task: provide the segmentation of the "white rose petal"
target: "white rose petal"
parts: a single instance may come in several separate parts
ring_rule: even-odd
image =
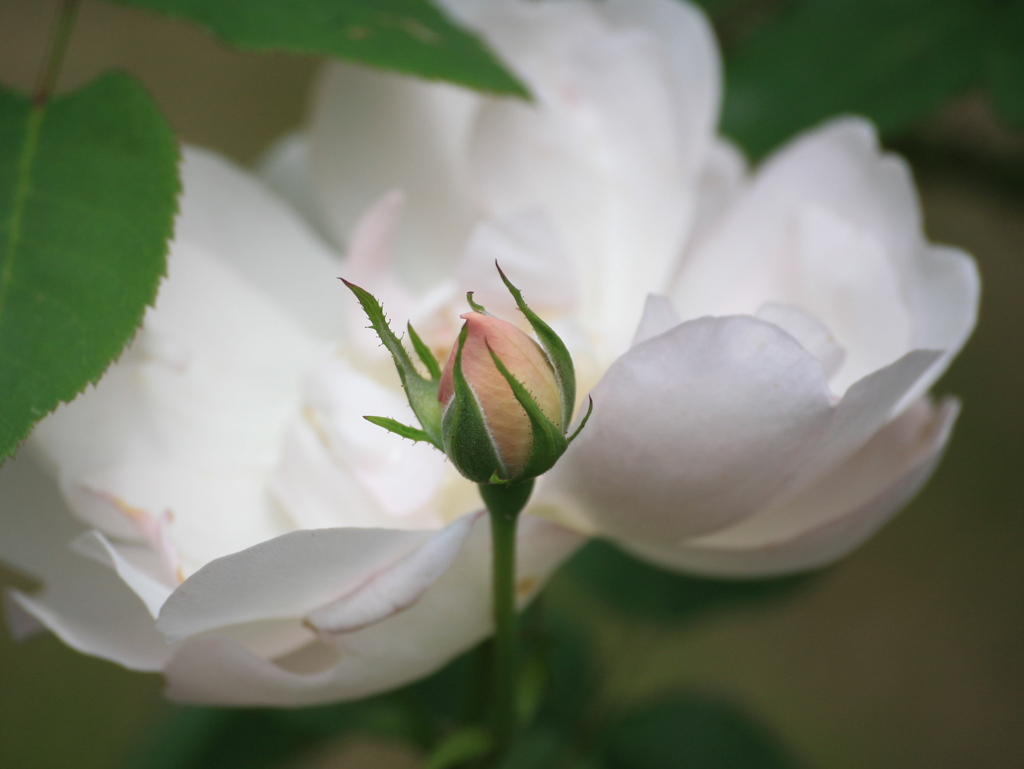
[[[413,421],[392,365],[337,278],[341,274],[382,298],[397,330],[409,319],[442,360],[455,340],[467,290],[501,314],[509,300],[491,266],[496,259],[566,342],[576,362],[581,402],[593,392],[592,421],[539,488],[521,521],[518,593],[524,603],[589,534],[603,535],[662,566],[724,576],[760,576],[821,566],[849,552],[884,523],[926,480],[942,454],[958,410],[952,399],[933,406],[926,393],[974,328],[979,289],[976,268],[966,253],[925,241],[914,184],[904,161],[881,151],[870,123],[840,117],[793,139],[751,174],[737,149],[714,134],[721,98],[721,67],[710,26],[699,10],[678,0],[447,0],[448,9],[479,31],[532,89],[531,104],[342,64],[329,64],[318,85],[309,128],[282,140],[261,165],[268,187],[207,151],[185,151],[183,198],[166,281],[135,342],[97,386],[40,423],[26,450],[0,472],[0,558],[44,582],[39,594],[10,593],[9,613],[26,633],[37,620],[82,652],[167,675],[170,697],[200,703],[294,706],[366,696],[426,675],[491,632],[489,530],[475,489],[431,448],[403,441],[360,419],[366,413]]]

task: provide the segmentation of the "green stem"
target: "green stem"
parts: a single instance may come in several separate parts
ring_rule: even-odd
[[[73,27],[80,0],[63,0],[45,66],[33,95],[33,105],[38,108],[46,104],[54,90]]]
[[[47,103],[55,85],[74,22],[79,0],[64,0],[47,56],[47,60],[32,98],[32,105],[27,121],[23,145],[19,157],[8,231],[6,242],[0,245],[0,316],[6,308],[6,296],[11,282],[15,255],[20,243],[22,218],[30,190],[34,159]]]
[[[492,579],[495,634],[493,642],[491,724],[495,752],[500,756],[510,744],[517,725],[517,650],[518,644],[516,598],[516,528],[519,514],[526,504],[533,489],[533,479],[511,486],[480,484],[480,492],[490,514],[493,560]]]

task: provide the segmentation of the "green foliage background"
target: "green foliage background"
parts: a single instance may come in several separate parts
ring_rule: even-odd
[[[823,769],[1007,767],[1024,755],[1019,715],[1024,709],[1024,514],[1018,471],[1024,462],[1024,364],[1019,353],[1024,341],[1024,133],[1024,3],[973,0],[706,0],[727,52],[727,96],[723,129],[756,157],[817,120],[839,112],[861,112],[877,120],[889,145],[909,155],[921,188],[930,237],[963,246],[978,258],[985,283],[981,321],[972,341],[937,389],[962,396],[966,405],[947,459],[923,493],[887,528],[845,562],[808,580],[762,584],[757,600],[726,586],[631,574],[632,563],[592,548],[550,586],[547,610],[597,643],[598,662],[608,677],[597,692],[564,692],[563,711],[578,709],[580,696],[612,716],[634,703],[663,703],[693,725],[708,717],[717,728],[738,718],[748,736],[729,743],[761,746]],[[337,735],[344,713],[328,710],[291,714],[178,708],[161,701],[159,679],[76,654],[48,635],[17,646],[0,630],[0,764],[16,767],[112,767],[150,765],[157,754],[175,768],[175,755],[206,755],[213,766],[224,766],[222,753],[201,753],[205,735],[226,735],[216,748],[256,764],[315,736]],[[248,162],[281,131],[302,121],[302,103],[315,64],[309,59],[230,52],[191,26],[135,9],[85,2],[61,84],[76,88],[110,66],[125,67],[148,88],[178,134]],[[39,67],[56,7],[51,1],[9,0],[0,6],[0,84],[29,88]],[[634,767],[636,757],[615,747],[658,722],[623,719],[609,739],[613,766]],[[415,766],[406,755],[350,754],[344,766]],[[384,706],[360,714],[378,734],[399,729]],[[643,601],[617,601],[615,587],[646,579]],[[550,750],[550,734],[535,733],[523,748],[526,760]],[[580,651],[560,651],[566,671],[580,661]],[[24,585],[17,574],[2,573],[3,582]],[[762,726],[750,725],[741,714],[753,713]],[[657,769],[659,758],[651,754],[642,763]]]

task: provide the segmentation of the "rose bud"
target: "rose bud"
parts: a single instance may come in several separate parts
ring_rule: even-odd
[[[526,304],[520,292],[498,268],[500,276],[539,339],[535,341],[513,325],[487,314],[484,308],[472,300],[472,292],[466,296],[473,310],[461,316],[466,322],[443,370],[410,324],[408,329],[413,348],[430,375],[425,378],[415,367],[405,347],[389,327],[381,304],[369,293],[345,280],[360,302],[384,346],[391,353],[410,404],[422,427],[406,425],[387,417],[369,416],[364,418],[410,440],[427,442],[444,451],[462,475],[480,484],[510,484],[534,478],[550,469],[586,424],[590,411],[570,438],[563,431],[571,421],[575,397],[575,375],[572,360],[562,340]]]
[[[526,467],[533,445],[533,429],[530,418],[492,357],[496,357],[533,398],[542,413],[560,432],[563,427],[560,390],[555,371],[541,347],[532,339],[509,322],[474,310],[461,316],[466,321],[464,338],[453,349],[441,378],[438,398],[446,415],[455,393],[454,370],[461,353],[462,371],[480,409],[491,445],[484,455],[491,464],[496,457],[497,466],[486,465],[484,472],[488,481],[495,470],[505,479],[517,478]],[[444,447],[461,471],[464,465],[475,466],[476,462],[462,458],[461,433],[453,432]]]
[[[503,280],[540,339],[539,343],[508,322],[489,315],[467,295],[473,311],[460,316],[466,321],[441,376],[438,398],[442,408],[442,447],[461,474],[478,483],[513,483],[533,478],[549,470],[572,441],[563,434],[571,419],[575,395],[575,378],[571,359],[562,341],[525,303],[520,292],[501,274]]]

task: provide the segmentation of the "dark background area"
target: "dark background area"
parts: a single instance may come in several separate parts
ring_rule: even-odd
[[[906,153],[915,167],[930,239],[962,246],[978,259],[984,282],[981,318],[974,336],[935,391],[961,396],[965,406],[947,457],[923,493],[866,546],[795,593],[778,601],[672,623],[622,618],[573,580],[556,578],[547,601],[598,639],[608,677],[604,698],[614,705],[684,688],[726,696],[761,717],[808,766],[824,769],[1000,769],[1024,765],[1024,401],[1024,134],[1012,127],[1012,98],[994,96],[990,83],[956,56],[979,46],[986,63],[1002,49],[957,15],[967,5],[937,1],[904,4],[928,24],[892,17],[884,28],[866,27],[870,39],[896,39],[877,56],[926,62],[926,69],[882,67],[872,88],[836,98],[834,111],[877,111],[890,145]],[[125,68],[147,85],[182,140],[210,147],[249,163],[278,135],[302,122],[306,94],[318,62],[308,58],[233,53],[190,25],[103,2],[84,2],[60,83],[74,88],[109,67]],[[75,653],[47,634],[17,645],[0,629],[0,767],[120,767],[164,722],[183,711],[162,701],[160,677],[139,674]],[[729,87],[749,87],[761,56],[798,48],[817,27],[805,20],[803,38],[780,25],[807,3],[721,2],[709,3],[731,62]],[[49,0],[0,0],[0,83],[27,90],[40,68],[57,5]],[[408,754],[365,746],[347,749],[338,766],[415,766]],[[726,128],[760,153],[777,140],[750,127],[740,100],[726,109]],[[782,104],[760,124],[782,133],[788,121],[815,120],[813,106]],[[814,93],[807,62],[768,77],[791,78],[793,94]],[[916,109],[892,108],[885,89],[907,93],[917,82]],[[925,100],[927,68],[948,67],[944,87]],[[817,2],[839,18],[828,29],[855,24],[840,14],[848,2]],[[920,40],[941,34],[953,35],[936,53]],[[3,584],[24,584],[17,575],[0,570]]]

